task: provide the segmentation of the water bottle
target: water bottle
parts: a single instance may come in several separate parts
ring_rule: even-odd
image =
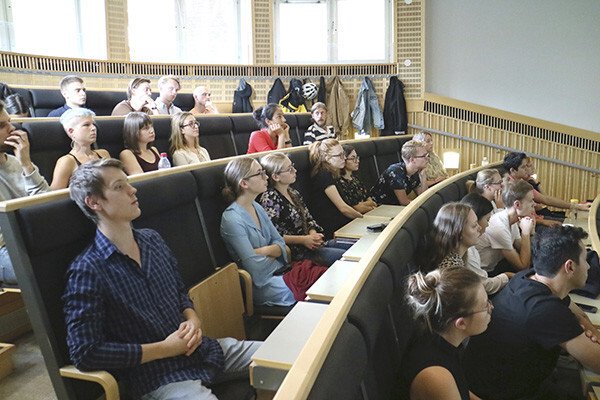
[[[167,156],[167,153],[161,153],[160,155],[160,159],[158,163],[158,169],[164,169],[171,168],[171,164]]]
[[[489,165],[489,161],[487,157],[488,156],[484,156],[482,159],[481,164],[481,166],[487,166]]]
[[[578,210],[577,206],[579,202],[579,199],[573,198],[569,200],[571,205],[570,209],[571,213],[571,217],[576,221],[578,218]]]

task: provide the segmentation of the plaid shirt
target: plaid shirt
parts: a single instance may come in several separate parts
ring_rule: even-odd
[[[174,256],[158,233],[148,229],[134,230],[134,237],[140,249],[142,267],[123,254],[98,229],[94,242],[75,259],[67,273],[67,287],[63,297],[67,331],[67,341],[71,359],[77,367],[83,370],[107,369],[126,381],[133,396],[138,397],[166,384],[187,380],[200,380],[204,383],[210,383],[223,368],[224,360],[222,349],[216,340],[204,337],[201,344],[191,356],[180,356],[158,360],[141,364],[142,352],[141,344],[160,342],[177,329],[184,320],[182,313],[185,309],[193,307],[180,278]]]

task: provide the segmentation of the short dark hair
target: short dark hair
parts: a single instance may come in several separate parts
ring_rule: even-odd
[[[534,237],[532,249],[533,261],[533,267],[537,274],[550,278],[553,278],[558,272],[561,266],[569,259],[574,261],[578,260],[582,250],[580,242],[589,235],[582,229],[577,227],[557,225],[559,226],[547,227],[539,231]]]
[[[123,131],[124,147],[139,155],[143,149],[140,149],[138,141],[140,130],[145,127],[154,125],[148,114],[141,112],[130,112],[125,117],[123,125]],[[148,144],[148,148],[152,145]]]
[[[60,90],[66,90],[67,86],[70,84],[75,82],[83,84],[84,82],[82,78],[78,76],[74,75],[68,75],[63,78],[62,79],[60,83]]]
[[[257,109],[253,113],[253,117],[257,122],[260,128],[266,128],[267,126],[266,119],[272,120],[274,115],[277,110],[281,108],[279,104],[274,103],[270,103],[266,105]]]
[[[476,215],[478,220],[493,211],[492,203],[481,195],[477,193],[470,193],[462,198],[461,203],[467,204],[472,208]]]
[[[511,169],[518,170],[519,167],[524,159],[529,158],[525,153],[521,152],[513,152],[506,154],[503,160],[503,167],[510,175]]]

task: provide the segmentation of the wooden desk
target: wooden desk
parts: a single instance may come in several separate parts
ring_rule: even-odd
[[[584,390],[590,390],[591,383],[600,384],[600,375],[585,368],[581,366],[580,375]],[[600,310],[600,298],[592,299],[575,294],[570,294],[571,301],[584,304],[592,305],[596,307]],[[586,313],[592,323],[597,326],[600,326],[600,311],[595,313]]]
[[[340,289],[344,284],[352,273],[360,273],[364,268],[359,269],[359,263],[351,261],[346,261],[338,260],[331,265],[327,270],[306,292],[308,299],[318,301],[331,302]]]
[[[364,214],[366,216],[384,217],[393,218],[401,212],[406,206],[394,205],[381,205],[376,208]]]
[[[372,233],[367,230],[367,226],[380,223],[388,223],[392,220],[388,217],[383,217],[363,216],[363,218],[357,218],[353,220],[341,228],[334,232],[334,238],[346,238],[359,239],[368,233]]]
[[[363,257],[374,242],[377,237],[378,237],[379,233],[372,233],[368,232],[363,236],[342,255],[343,260],[358,262]]]
[[[316,303],[298,302],[270,335],[252,357],[252,363],[250,367],[250,381],[255,388],[260,389],[276,391],[295,361],[326,309],[327,305]]]

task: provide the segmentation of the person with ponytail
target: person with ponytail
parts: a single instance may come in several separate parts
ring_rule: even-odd
[[[452,267],[434,270],[428,273],[418,272],[408,277],[407,288],[407,300],[414,317],[420,324],[403,359],[402,376],[402,390],[405,398],[413,400],[466,400],[473,398],[461,365],[459,347],[471,336],[477,335],[485,331],[490,321],[493,307],[478,276],[466,268]]]
[[[253,116],[261,129],[257,131],[252,132],[249,141],[247,154],[253,153],[288,148],[292,145],[289,133],[289,125],[287,124],[281,108],[278,104],[270,103],[263,107],[260,107],[253,112]]]
[[[468,190],[472,193],[476,193],[482,196],[492,203],[493,209],[492,214],[496,213],[498,209],[504,209],[504,203],[502,198],[502,194],[504,186],[504,182],[499,172],[495,169],[485,169],[478,172],[475,181],[467,181]]]
[[[321,141],[317,141],[309,145],[309,156],[311,164],[310,207],[316,219],[324,229],[325,238],[329,239],[333,237],[334,232],[355,218],[362,218],[362,214],[346,203],[341,196],[335,184],[340,177],[345,164],[346,155],[342,147],[336,139],[326,139]]]
[[[348,247],[342,247],[333,240],[325,241],[322,229],[312,216],[299,192],[290,186],[296,181],[296,170],[293,163],[284,153],[275,152],[262,157],[260,162],[268,175],[269,189],[261,195],[259,201],[271,219],[278,231],[283,237],[286,243],[290,247],[293,261],[297,261],[305,259],[311,259],[318,264],[329,266],[341,257]]]

